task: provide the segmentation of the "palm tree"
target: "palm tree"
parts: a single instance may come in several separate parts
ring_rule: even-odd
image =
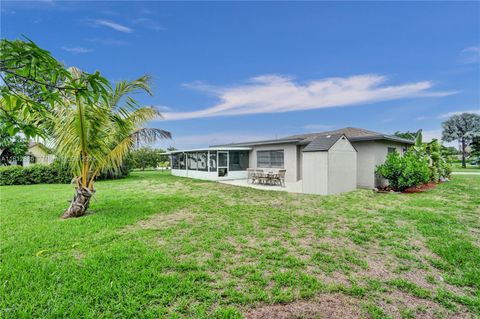
[[[92,94],[81,90],[68,92],[63,95],[63,105],[54,108],[49,120],[57,153],[63,162],[67,163],[74,176],[72,182],[75,186],[75,194],[68,209],[63,214],[62,218],[78,217],[84,215],[87,211],[90,200],[95,191],[94,186],[95,179],[101,172],[115,172],[119,170],[127,153],[137,139],[149,142],[159,139],[172,137],[169,132],[159,129],[141,127],[145,122],[161,115],[154,107],[142,107],[129,95],[143,91],[151,95],[149,84],[149,76],[144,76],[131,82],[125,81],[119,82],[114,89],[110,88],[107,83],[93,82],[96,93]],[[86,80],[80,70],[71,67],[70,71],[72,86],[87,87],[81,82]]]

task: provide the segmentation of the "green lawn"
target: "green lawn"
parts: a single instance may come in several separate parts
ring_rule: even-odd
[[[475,165],[467,164],[465,169],[461,165],[461,163],[454,163],[452,166],[452,171],[455,172],[479,172],[480,174],[480,165]]]
[[[286,318],[350,318],[354,317],[379,318],[477,318],[480,314],[480,176],[454,176],[451,181],[425,193],[408,195],[377,194],[365,189],[337,196],[319,196],[270,192],[175,177],[159,172],[135,172],[127,179],[97,183],[97,196],[91,207],[93,214],[79,219],[59,220],[73,192],[70,185],[0,186],[1,231],[0,252],[0,318],[242,318],[276,318],[275,313],[283,313]]]

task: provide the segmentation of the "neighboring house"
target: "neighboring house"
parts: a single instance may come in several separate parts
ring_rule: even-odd
[[[384,162],[388,153],[395,151],[403,154],[413,141],[386,134],[355,128],[349,127],[332,131],[294,135],[278,139],[217,145],[202,149],[170,151],[172,163],[172,175],[213,180],[242,179],[247,177],[246,168],[286,169],[285,181],[289,183],[302,182],[302,192],[317,194],[334,194],[353,190],[358,187],[365,188],[371,188],[382,186],[386,183],[374,173],[376,166]]]
[[[23,166],[28,166],[34,164],[50,164],[54,161],[55,157],[52,150],[47,147],[41,143],[37,142],[30,142],[28,150],[26,155],[23,160]]]

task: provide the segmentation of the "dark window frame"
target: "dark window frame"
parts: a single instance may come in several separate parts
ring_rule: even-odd
[[[179,153],[173,153],[175,154],[171,154],[171,168],[174,169],[179,169],[178,154]]]
[[[257,163],[257,168],[275,168],[284,169],[285,165],[285,154],[284,149],[277,149],[273,150],[258,150],[256,155],[257,155],[256,161]],[[275,161],[272,161],[272,155],[273,153],[277,153],[281,154],[281,161],[276,159]],[[261,156],[268,153],[270,155],[266,156]],[[265,158],[266,160],[263,159]]]
[[[200,171],[208,171],[208,152],[206,151],[199,151],[201,152],[196,152],[197,158],[197,170]],[[200,168],[200,163],[202,163],[201,155],[202,156],[204,156],[204,162],[205,166],[204,168]]]
[[[198,166],[197,153],[195,152],[191,152],[187,153],[187,169],[190,170],[198,170]],[[192,169],[191,163],[195,163],[195,167],[193,168]]]
[[[387,154],[394,153],[392,152],[397,152],[397,149],[394,147],[387,147]]]
[[[229,153],[228,157],[229,161],[228,165],[229,171],[246,171],[249,166],[249,153],[248,151],[240,150],[230,150]]]
[[[186,168],[186,159],[187,157],[185,153],[178,153],[178,160],[179,166],[178,164],[179,169],[185,170]]]
[[[208,163],[209,171],[212,172],[216,172],[217,170],[217,151],[211,151],[209,152]],[[211,164],[213,163],[214,165]],[[213,157],[213,161],[212,159]]]

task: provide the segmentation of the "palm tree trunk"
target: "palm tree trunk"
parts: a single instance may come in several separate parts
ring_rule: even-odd
[[[62,217],[64,219],[74,217],[79,217],[85,215],[89,206],[90,200],[94,193],[87,188],[81,187],[75,187],[75,194],[68,209],[64,213]]]

